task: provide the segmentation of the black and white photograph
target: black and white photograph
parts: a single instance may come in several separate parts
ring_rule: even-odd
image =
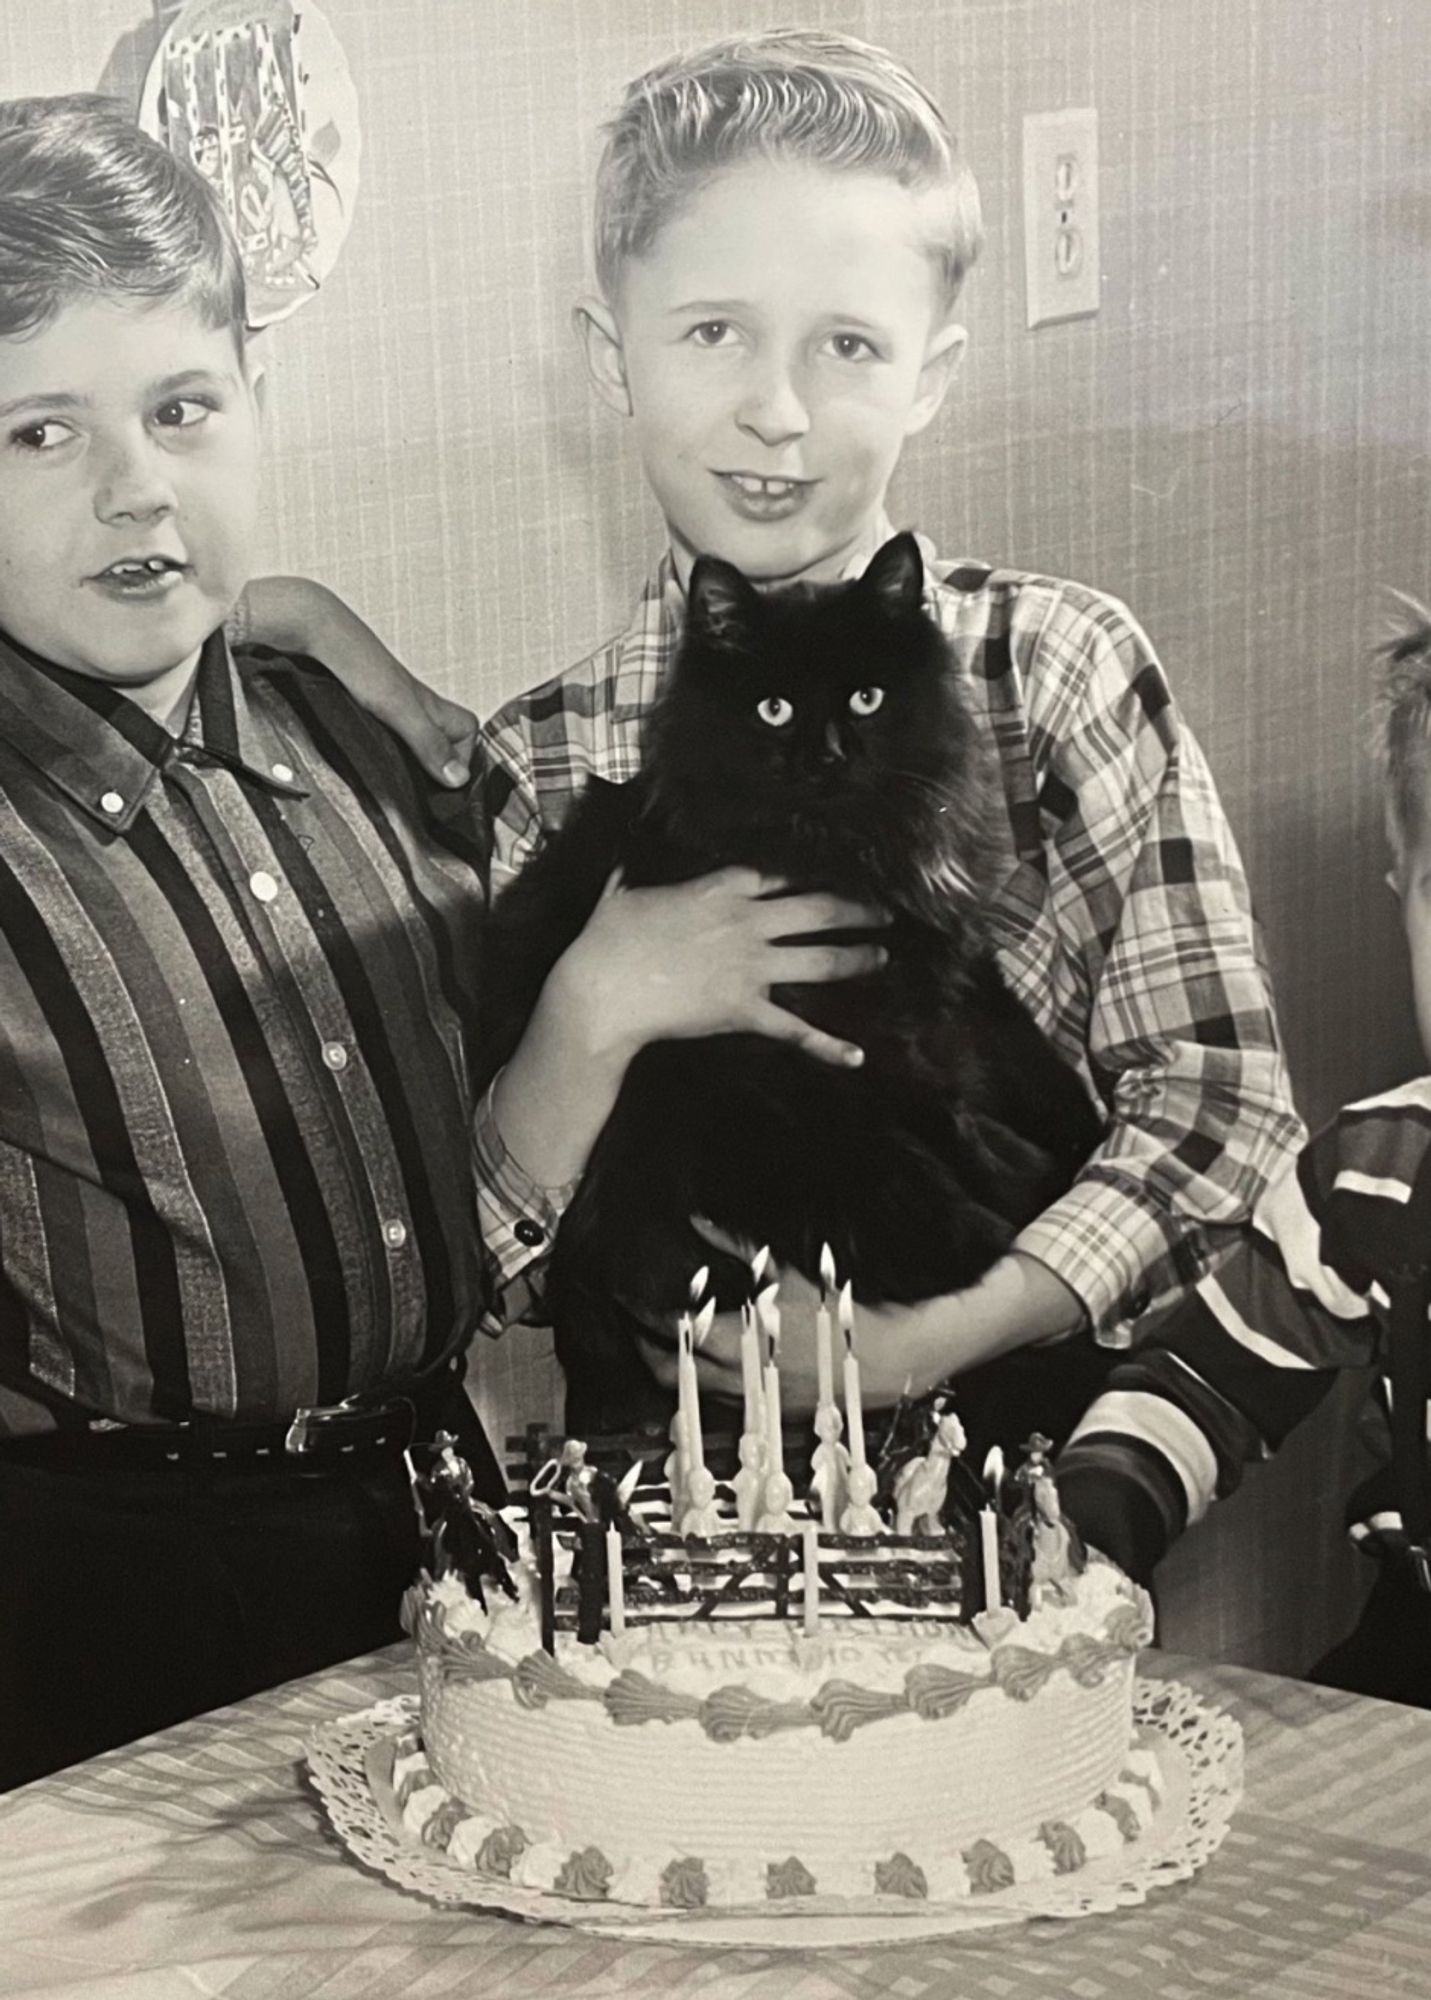
[[[629,1993],[749,2000],[1400,2000],[1431,1991],[1431,273],[1431,9],[1395,0],[0,0],[0,2000],[610,2000]]]

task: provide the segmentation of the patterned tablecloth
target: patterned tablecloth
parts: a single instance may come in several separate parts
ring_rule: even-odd
[[[313,1725],[412,1686],[402,1647],[219,1711],[0,1799],[0,1994],[139,2000],[384,2000],[472,1994],[486,2000],[692,1994],[723,2000],[1301,2000],[1401,2000],[1431,1994],[1431,1716],[1244,1671],[1153,1653],[1142,1670],[1176,1677],[1240,1717],[1247,1741],[1247,1796],[1222,1849],[1195,1880],[1155,1893],[1144,1907],[1067,1924],[1045,1921],[955,1942],[789,1953],[610,1940],[429,1905],[358,1867],[336,1843],[303,1776],[302,1743]]]

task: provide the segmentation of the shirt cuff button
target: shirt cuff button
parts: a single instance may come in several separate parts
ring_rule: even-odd
[[[545,1241],[546,1233],[542,1226],[531,1218],[522,1217],[514,1224],[514,1232],[518,1240],[526,1246],[535,1248]]]

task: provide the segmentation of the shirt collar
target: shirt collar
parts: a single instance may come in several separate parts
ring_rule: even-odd
[[[202,649],[190,717],[180,740],[115,686],[56,665],[0,633],[0,737],[95,822],[115,831],[128,831],[156,779],[183,752],[196,753],[240,769],[272,791],[302,797],[307,789],[296,781],[298,757],[277,728],[251,705],[220,631],[211,636]]]

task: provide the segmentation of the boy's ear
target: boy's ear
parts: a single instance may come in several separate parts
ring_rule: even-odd
[[[257,344],[254,336],[250,335],[241,356],[242,370],[260,420],[266,418],[267,384],[267,371],[265,351]]]
[[[573,310],[573,323],[584,349],[588,372],[599,396],[619,414],[630,416],[631,407],[620,328],[614,312],[604,299],[594,295],[581,299]]]
[[[924,429],[937,413],[961,364],[968,342],[967,330],[958,322],[949,321],[936,329],[929,342],[919,377],[917,396],[905,425],[905,435],[911,436]]]

